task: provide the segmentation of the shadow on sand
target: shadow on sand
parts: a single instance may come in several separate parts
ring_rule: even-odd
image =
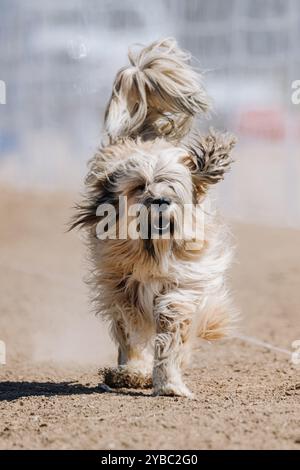
[[[4,382],[0,382],[0,401],[11,401],[27,397],[38,397],[42,396],[46,397],[59,396],[82,395],[112,393],[120,395],[145,397],[150,395],[148,393],[139,391],[120,389],[112,389],[103,383],[93,387],[86,386],[75,382],[38,382],[6,381]]]

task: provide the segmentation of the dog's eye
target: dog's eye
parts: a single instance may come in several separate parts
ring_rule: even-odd
[[[144,192],[145,190],[145,183],[142,183],[135,188],[135,192]]]

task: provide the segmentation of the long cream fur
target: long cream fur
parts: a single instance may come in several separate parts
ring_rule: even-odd
[[[156,136],[163,136],[171,140],[180,140],[189,132],[193,117],[199,113],[207,112],[210,106],[209,100],[201,82],[201,75],[190,67],[190,55],[179,49],[174,39],[164,39],[153,43],[137,52],[129,51],[128,57],[130,64],[119,71],[114,82],[112,94],[105,113],[105,126],[112,143],[121,137],[129,137],[144,136],[144,138],[152,138]]]
[[[106,127],[111,140],[110,144],[100,149],[90,163],[86,183],[86,194],[78,207],[71,227],[85,227],[91,263],[90,283],[96,313],[108,320],[112,336],[119,348],[118,367],[105,371],[106,384],[116,387],[128,386],[137,387],[154,385],[154,394],[188,396],[192,395],[182,380],[181,369],[188,359],[191,348],[198,337],[210,340],[221,338],[230,332],[234,312],[226,285],[226,272],[230,264],[231,252],[228,242],[228,231],[214,211],[205,212],[204,237],[195,240],[191,250],[189,235],[184,232],[180,238],[142,240],[129,238],[100,240],[96,235],[97,225],[101,219],[96,212],[99,205],[109,203],[116,207],[119,221],[124,215],[118,209],[118,198],[126,195],[131,205],[166,197],[170,202],[168,209],[171,219],[176,222],[184,205],[192,204],[195,209],[198,202],[208,200],[209,187],[222,179],[231,162],[231,153],[235,140],[232,136],[212,132],[206,137],[196,135],[189,145],[178,142],[186,133],[195,114],[208,110],[208,101],[197,76],[186,63],[187,57],[172,40],[163,40],[141,50],[137,56],[129,55],[132,66],[118,73],[106,114]]]

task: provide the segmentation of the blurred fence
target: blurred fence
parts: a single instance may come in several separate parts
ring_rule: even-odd
[[[81,181],[86,162],[101,139],[102,113],[110,92],[112,80],[117,69],[125,63],[128,45],[136,42],[145,43],[164,36],[174,35],[180,44],[191,51],[194,57],[194,64],[204,70],[208,90],[214,101],[214,112],[210,121],[200,123],[204,127],[208,125],[229,129],[237,133],[239,140],[235,169],[220,189],[220,200],[227,215],[241,220],[300,226],[299,157],[300,123],[300,105],[291,104],[292,82],[300,78],[300,2],[296,0],[155,0],[151,2],[130,0],[45,0],[41,2],[37,0],[0,0],[1,12],[0,39],[0,79],[6,86],[6,104],[0,104],[0,177],[2,181],[23,185],[46,187],[73,187]]]

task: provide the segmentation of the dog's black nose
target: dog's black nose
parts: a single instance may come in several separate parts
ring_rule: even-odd
[[[171,200],[169,198],[165,197],[159,197],[161,198],[156,198],[152,200],[152,204],[155,204],[160,206],[161,205],[169,205],[171,204]]]

